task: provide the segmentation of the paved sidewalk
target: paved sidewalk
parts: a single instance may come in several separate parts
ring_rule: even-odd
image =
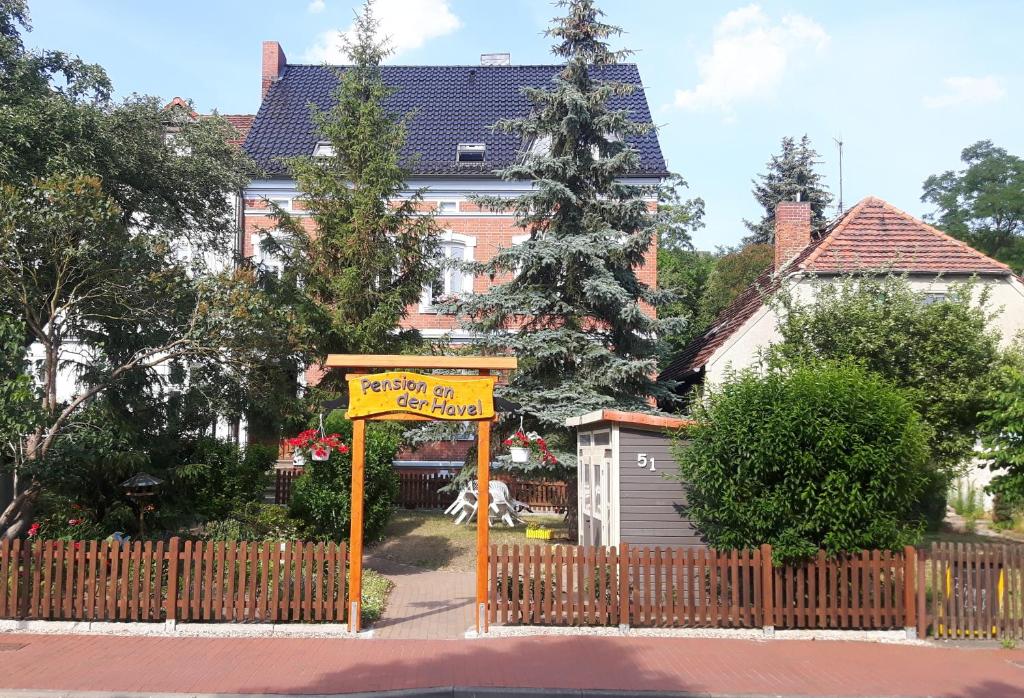
[[[1024,696],[1024,652],[1016,650],[905,646],[849,642],[769,641],[646,638],[548,637],[465,640],[444,642],[365,639],[238,639],[33,635],[0,634],[0,696],[14,689],[135,693],[322,694],[453,686],[588,689],[611,689],[630,692],[673,691],[700,695],[931,696],[977,698]]]
[[[474,627],[475,575],[471,572],[431,571],[367,554],[364,564],[367,568],[377,570],[396,584],[389,597],[383,617],[372,625],[374,637],[380,639],[462,639],[467,629]]]

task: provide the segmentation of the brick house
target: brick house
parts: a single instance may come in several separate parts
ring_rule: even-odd
[[[484,211],[470,200],[476,195],[493,194],[512,196],[529,190],[531,182],[503,181],[494,172],[514,162],[526,145],[517,137],[490,130],[499,119],[525,115],[530,107],[522,88],[549,86],[560,65],[512,65],[507,55],[487,54],[478,65],[440,66],[382,66],[383,80],[395,90],[387,105],[394,114],[412,114],[403,159],[411,173],[408,192],[426,188],[424,205],[435,213],[442,231],[443,255],[467,261],[486,261],[501,247],[511,246],[525,238],[525,230],[516,227],[512,215]],[[248,186],[242,195],[240,254],[260,257],[260,231],[272,230],[274,223],[267,210],[270,200],[302,217],[302,198],[281,159],[304,155],[329,155],[329,144],[320,139],[310,117],[310,103],[327,110],[338,81],[337,66],[289,64],[279,43],[270,41],[263,44],[261,82],[262,102],[242,146],[264,174]],[[459,328],[456,318],[437,312],[432,301],[439,295],[483,293],[494,280],[480,276],[471,278],[451,269],[424,290],[420,301],[409,307],[403,326],[420,330],[425,338],[470,343],[474,338]],[[657,182],[668,173],[655,132],[632,141],[640,156],[640,167],[629,179],[639,184]],[[465,452],[465,443],[431,445],[416,454],[401,454],[402,462],[436,468],[458,467]],[[642,88],[612,104],[630,110],[641,123],[653,120]],[[607,78],[642,86],[637,67],[629,63],[602,68]],[[652,247],[643,268],[638,271],[641,280],[653,287],[656,283],[656,250]],[[306,380],[317,381],[316,371],[309,370]]]

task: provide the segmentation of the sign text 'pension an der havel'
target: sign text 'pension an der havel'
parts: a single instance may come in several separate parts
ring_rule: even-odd
[[[369,417],[392,413],[409,413],[440,420],[473,420],[494,418],[493,397],[494,378],[489,377],[462,377],[404,372],[388,372],[376,374],[349,376],[349,405],[347,413],[348,418]]]

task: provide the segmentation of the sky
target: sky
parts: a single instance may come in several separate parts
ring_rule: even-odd
[[[626,31],[613,45],[634,50],[668,166],[689,181],[689,194],[706,200],[706,226],[693,237],[699,250],[737,244],[746,232],[741,221],[761,215],[750,188],[783,137],[807,134],[820,154],[820,169],[834,194],[839,194],[838,138],[843,142],[843,204],[848,208],[870,194],[918,216],[931,210],[919,200],[926,176],[959,167],[962,148],[986,138],[1015,154],[1024,154],[1024,58],[1019,45],[1019,27],[1024,26],[1024,1],[916,2],[733,2],[678,0],[602,0],[608,21]],[[341,62],[338,36],[350,26],[358,0],[181,0],[171,3],[101,0],[30,0],[33,30],[25,39],[29,46],[68,51],[107,68],[119,96],[137,93],[192,99],[198,110],[254,114],[260,103],[261,41],[279,40],[291,63]],[[515,64],[553,63],[545,27],[559,11],[546,0],[377,0],[377,13],[396,50],[389,62],[400,64],[476,64],[481,53],[509,52]]]

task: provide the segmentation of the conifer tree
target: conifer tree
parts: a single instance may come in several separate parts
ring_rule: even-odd
[[[793,137],[784,137],[781,142],[781,154],[773,155],[767,165],[767,170],[755,180],[752,192],[765,212],[760,221],[743,221],[751,234],[743,239],[746,244],[774,243],[775,210],[779,202],[800,200],[811,202],[812,226],[817,227],[826,223],[826,210],[833,198],[823,180],[822,175],[815,170],[819,155],[813,148],[806,133],[798,143]]]
[[[528,116],[498,122],[499,131],[519,135],[528,146],[518,162],[499,172],[504,179],[532,181],[531,192],[514,199],[487,198],[480,201],[493,210],[512,211],[529,236],[525,242],[499,251],[491,260],[478,266],[477,272],[509,279],[490,288],[486,293],[461,299],[458,305],[464,327],[479,334],[485,351],[515,354],[521,363],[498,393],[521,405],[525,428],[543,434],[558,463],[534,463],[526,468],[549,468],[549,475],[575,479],[575,449],[564,419],[602,408],[650,410],[648,397],[668,394],[656,380],[655,343],[662,325],[649,310],[663,299],[636,277],[661,222],[648,206],[663,194],[660,186],[640,187],[621,180],[639,168],[639,158],[630,140],[653,129],[651,123],[634,123],[626,109],[613,108],[610,102],[638,88],[612,79],[608,68],[629,53],[610,49],[606,39],[619,35],[622,30],[605,23],[593,0],[565,0],[566,16],[556,19],[547,34],[555,39],[554,52],[566,62],[549,87],[524,90],[534,108]],[[518,425],[520,415],[509,415],[499,431],[506,434]]]
[[[393,90],[384,83],[380,64],[390,52],[386,40],[379,39],[379,23],[373,14],[373,2],[367,0],[356,20],[354,35],[345,47],[352,64],[341,70],[332,106],[324,111],[314,109],[313,118],[322,139],[330,144],[334,155],[301,157],[289,160],[289,167],[316,230],[309,232],[298,217],[275,208],[278,228],[286,234],[270,241],[269,251],[287,257],[285,276],[298,299],[300,324],[306,331],[314,362],[331,353],[397,353],[420,340],[416,331],[397,331],[409,305],[419,299],[423,286],[435,278],[437,226],[432,216],[419,213],[422,190],[402,198],[409,173],[399,158],[407,137],[408,115],[393,115],[386,103]]]

